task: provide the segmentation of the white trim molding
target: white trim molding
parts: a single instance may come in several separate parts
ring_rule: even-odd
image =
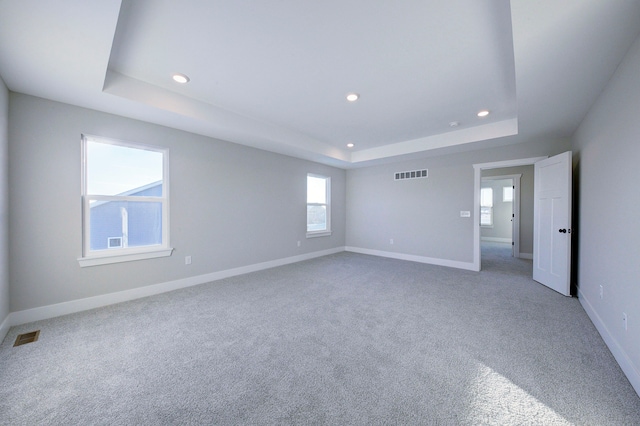
[[[171,256],[173,248],[165,248],[167,249],[147,250],[136,252],[120,253],[119,251],[114,253],[107,253],[111,255],[82,257],[77,259],[79,263],[80,267],[87,267],[108,264],[121,262],[134,261],[154,258]]]
[[[344,246],[330,249],[245,266],[176,280],[112,293],[45,306],[10,313],[8,318],[3,323],[3,328],[7,322],[9,327],[79,312],[137,299],[219,280],[235,276],[308,260],[345,251]]]
[[[626,376],[638,395],[640,395],[640,365],[634,365],[634,362],[627,354],[610,332],[605,324],[591,304],[582,292],[578,288],[578,298],[588,316],[596,328]]]
[[[354,247],[347,246],[344,251],[377,256],[402,260],[412,261],[415,262],[449,267],[467,270],[474,270],[474,264],[470,262],[464,262],[445,259],[433,258],[422,256],[391,252],[376,250]]]

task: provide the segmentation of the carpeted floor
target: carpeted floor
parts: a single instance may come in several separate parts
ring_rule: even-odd
[[[516,258],[512,257],[512,247],[510,243],[486,242],[481,242],[481,267],[483,271],[520,275],[526,277],[532,277],[533,265],[531,260]]]
[[[56,424],[121,424],[125,425],[190,424],[435,424],[442,425],[527,424],[632,425],[640,420],[640,401],[576,299],[563,297],[530,279],[530,261],[495,258],[485,246],[482,273],[350,253],[342,253],[121,304],[12,328],[0,348],[0,424],[17,425]],[[41,329],[39,341],[18,347],[11,347],[17,334]]]

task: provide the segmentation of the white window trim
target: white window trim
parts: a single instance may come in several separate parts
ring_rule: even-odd
[[[328,230],[330,231],[310,231],[306,233],[306,238],[312,238],[319,237],[330,236],[332,235],[332,231]]]
[[[127,253],[110,253],[102,255],[95,255],[79,258],[77,259],[81,267],[85,267],[124,262],[148,259],[162,257],[167,257],[172,254],[173,248],[158,248],[162,246],[157,245],[144,247],[144,250],[128,249],[122,249],[127,251]]]
[[[326,203],[306,203],[307,206],[311,205],[314,206],[326,206],[327,218],[327,229],[318,231],[306,231],[306,238],[311,238],[328,236],[332,235],[331,224],[331,177],[312,173],[308,173],[306,178],[311,177],[324,179],[326,184]]]
[[[122,141],[109,138],[83,134],[81,139],[82,161],[81,191],[82,207],[82,257],[77,259],[81,267],[86,267],[170,256],[173,250],[170,246],[169,241],[169,150],[160,147]],[[94,141],[138,149],[146,149],[163,153],[163,174],[162,197],[156,197],[152,201],[149,197],[131,196],[87,196],[86,191],[87,165],[86,141]],[[163,244],[138,247],[91,251],[89,234],[90,224],[90,211],[89,204],[90,200],[101,200],[139,201],[146,202],[162,202],[162,238]]]

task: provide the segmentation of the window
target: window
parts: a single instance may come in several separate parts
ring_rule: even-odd
[[[324,236],[331,235],[330,216],[330,177],[308,174],[307,177],[307,237]]]
[[[493,189],[489,187],[485,188],[481,188],[480,207],[481,210],[480,215],[480,222],[481,226],[486,226],[488,227],[493,226]]]
[[[82,140],[83,162],[82,175],[83,237],[83,257],[79,259],[80,266],[88,266],[166,256],[171,255],[168,238],[168,151],[158,148],[132,144],[83,135]]]
[[[514,189],[513,186],[508,186],[510,187],[503,187],[503,202],[513,202],[514,193]]]

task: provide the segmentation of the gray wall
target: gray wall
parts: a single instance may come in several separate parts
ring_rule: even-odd
[[[489,187],[493,189],[493,226],[481,226],[481,237],[486,238],[494,238],[512,241],[512,220],[513,202],[503,202],[503,187],[508,186],[512,186],[512,179],[505,180],[486,180],[481,183],[481,188],[485,188]]]
[[[462,262],[473,262],[473,222],[471,218],[460,218],[460,210],[473,211],[474,171],[473,164],[551,155],[570,150],[570,139],[534,141],[500,147],[408,161],[347,171],[347,246],[363,249],[383,251],[406,255],[413,255]],[[429,168],[429,177],[425,179],[393,181],[393,172]],[[389,239],[394,239],[394,245],[390,244]]]
[[[10,93],[9,170],[11,312],[165,282],[343,246],[345,242],[345,174],[343,170],[134,120],[19,94]],[[80,152],[80,133],[85,133],[164,147],[170,149],[170,243],[175,250],[172,257],[83,268],[79,267],[77,259],[81,255]],[[308,172],[332,176],[332,236],[306,239],[306,176]],[[184,255],[192,255],[193,265],[184,265]]]
[[[7,157],[8,153],[8,129],[9,93],[5,84],[0,76],[0,325],[6,319],[9,313],[10,298],[8,262],[9,257],[8,250],[8,163]],[[4,336],[0,333],[0,342]]]
[[[636,389],[640,392],[640,293],[640,251],[639,247],[640,223],[636,214],[640,214],[640,199],[638,185],[640,181],[640,119],[640,37],[634,43],[625,58],[574,136],[574,175],[578,188],[578,242],[577,247],[578,259],[577,280],[581,301],[622,366],[630,363],[635,371]],[[622,330],[622,312],[628,313],[628,331]],[[603,299],[599,295],[599,285],[604,287]],[[620,356],[621,351],[625,354],[626,360]]]
[[[534,213],[534,166],[527,166],[482,170],[482,177],[489,176],[510,175],[521,174],[520,191],[520,254],[533,254],[533,235]]]

